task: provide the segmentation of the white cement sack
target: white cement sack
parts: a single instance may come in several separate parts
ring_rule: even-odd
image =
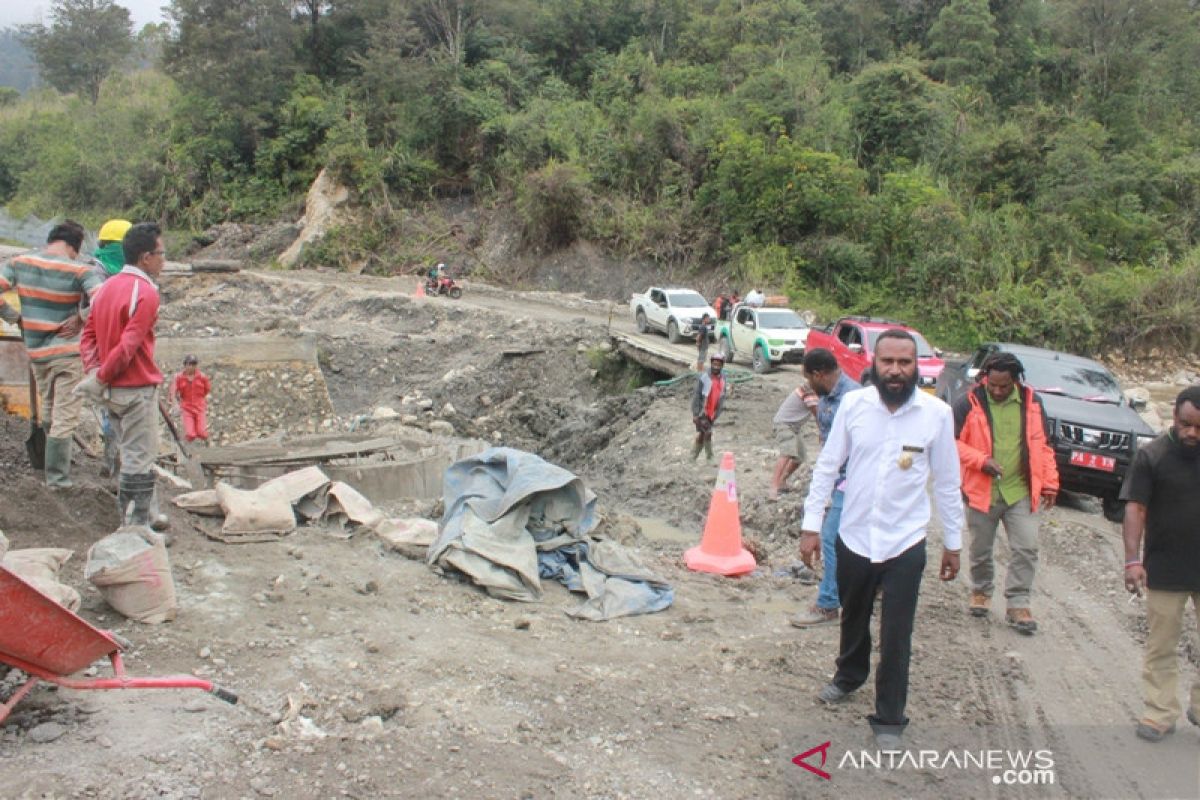
[[[273,541],[295,530],[296,519],[287,490],[280,484],[271,485],[266,484],[253,491],[239,490],[225,483],[218,483],[216,491],[226,518],[220,532],[214,535],[221,540],[233,543]]]
[[[345,525],[346,521],[372,528],[384,520],[383,513],[374,508],[373,504],[363,495],[351,486],[343,482],[338,481],[332,483],[329,488],[330,502],[327,511],[327,518],[338,524]]]
[[[287,498],[289,502],[294,504],[304,497],[320,490],[329,483],[329,479],[319,467],[311,466],[302,469],[293,471],[269,480],[259,486],[258,490],[276,491],[280,492]]]
[[[117,611],[133,621],[153,624],[175,619],[177,608],[176,594],[164,540],[145,527],[126,526],[103,538],[89,549],[84,576],[96,586],[107,603]]]
[[[10,551],[3,558],[4,566],[27,581],[35,579],[57,583],[60,569],[73,555],[73,550],[61,548],[30,548]]]
[[[220,517],[224,514],[216,490],[201,490],[180,494],[171,499],[173,503],[184,510],[200,515]]]
[[[59,548],[31,548],[20,550],[11,550],[4,555],[1,564],[51,599],[73,612],[80,608],[81,598],[76,590],[59,582],[58,577],[61,567],[74,555],[72,550]],[[0,543],[7,546],[7,540]]]
[[[377,536],[391,549],[410,559],[425,561],[428,549],[437,538],[439,531],[438,524],[434,521],[422,518],[414,518],[400,519],[392,518],[383,520],[373,528]]]
[[[30,578],[25,581],[54,601],[73,612],[78,611],[81,606],[81,597],[78,591],[71,587],[53,580],[48,580],[41,578]]]
[[[330,480],[318,466],[312,466],[281,475],[262,484],[258,489],[277,490],[283,493],[290,501],[294,511],[305,522],[322,518],[325,514],[328,501],[327,494]]]

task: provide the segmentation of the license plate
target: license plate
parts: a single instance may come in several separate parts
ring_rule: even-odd
[[[1081,451],[1072,451],[1070,458],[1070,464],[1108,472],[1114,472],[1116,465],[1116,459],[1112,457]]]

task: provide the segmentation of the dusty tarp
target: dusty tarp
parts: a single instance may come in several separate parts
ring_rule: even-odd
[[[594,539],[588,535],[596,527],[595,497],[575,475],[532,454],[510,448],[494,448],[454,463],[445,472],[443,495],[444,508],[439,537],[429,551],[427,562],[434,567],[458,569],[496,598],[534,602],[542,597],[541,577],[555,578],[572,590],[586,593],[589,600],[567,614],[586,619],[599,620],[663,610],[671,604],[674,592],[667,583],[639,562],[634,554],[614,542]]]

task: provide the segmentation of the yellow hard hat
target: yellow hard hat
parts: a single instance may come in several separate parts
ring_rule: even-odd
[[[132,227],[132,223],[123,219],[113,219],[104,223],[99,230],[98,241],[122,241],[127,231]]]

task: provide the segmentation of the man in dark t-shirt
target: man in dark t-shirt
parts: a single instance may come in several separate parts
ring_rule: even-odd
[[[1155,743],[1173,731],[1181,710],[1177,689],[1179,672],[1177,653],[1185,610],[1189,597],[1195,609],[1200,612],[1200,384],[1184,390],[1176,397],[1172,429],[1138,450],[1120,493],[1126,504],[1123,529],[1125,555],[1124,582],[1128,592],[1140,594],[1145,588],[1148,632],[1142,682],[1145,711],[1134,732],[1141,738]],[[1187,719],[1200,726],[1200,679],[1192,686]]]

